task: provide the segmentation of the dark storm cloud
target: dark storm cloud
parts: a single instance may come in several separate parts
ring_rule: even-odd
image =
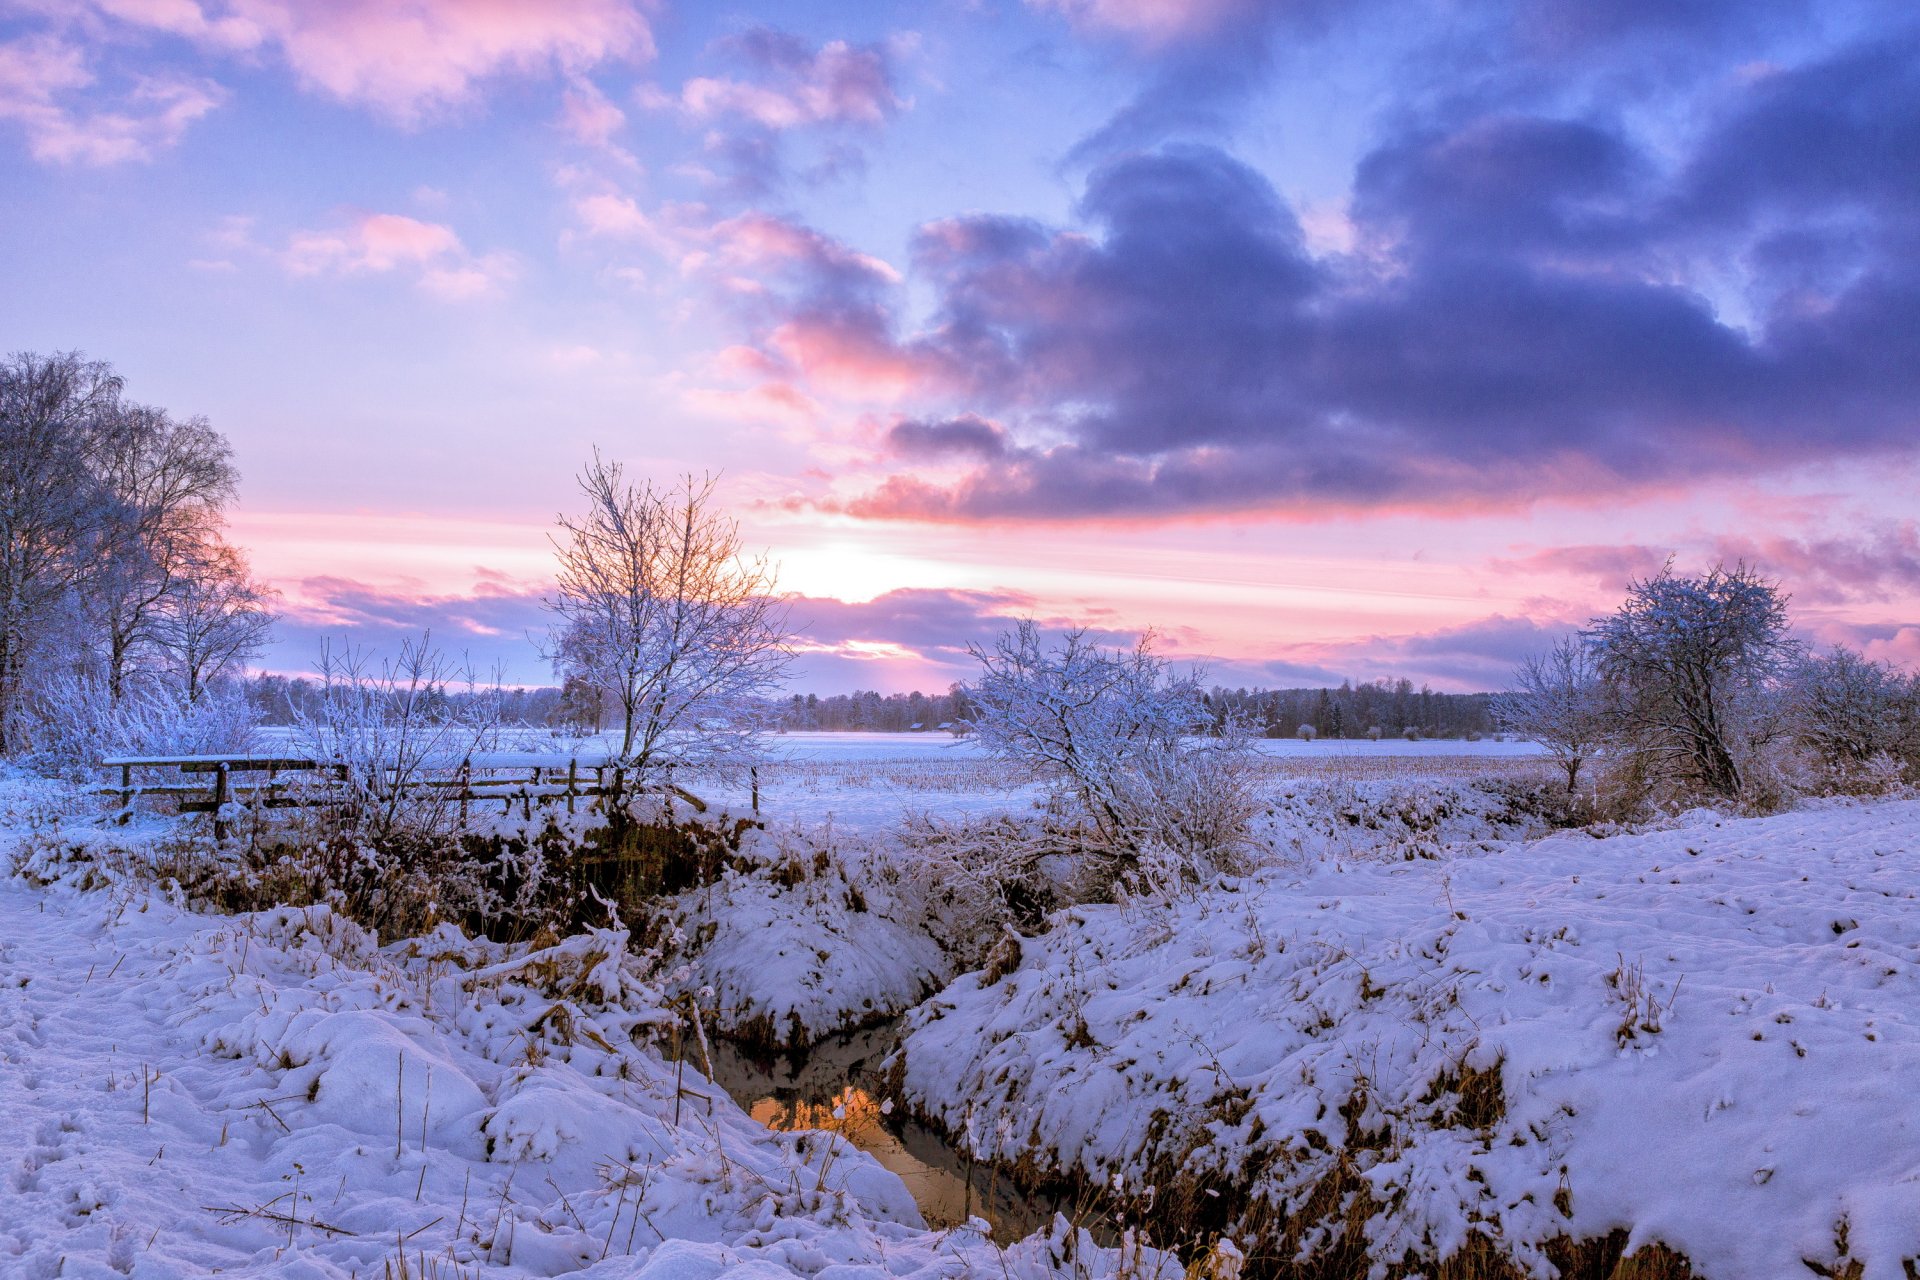
[[[1358,166],[1351,210],[1357,253],[1311,253],[1294,214],[1266,177],[1216,147],[1172,146],[1111,161],[1089,175],[1074,229],[984,214],[929,224],[916,237],[912,269],[939,300],[928,325],[902,335],[893,299],[863,294],[855,317],[827,289],[786,299],[791,317],[838,317],[834,350],[912,374],[936,421],[992,420],[995,433],[970,437],[977,467],[950,486],[899,473],[848,508],[860,514],[945,519],[1167,515],[1204,509],[1508,506],[1546,495],[1600,495],[1837,457],[1912,453],[1920,398],[1920,194],[1920,40],[1859,47],[1799,69],[1760,73],[1728,98],[1689,156],[1664,160],[1608,119],[1500,113],[1405,129],[1384,140]],[[1704,263],[1708,280],[1745,273],[1747,314],[1689,283]],[[918,456],[942,437],[910,428],[887,442],[897,456]]]
[[[901,420],[890,428],[886,436],[888,448],[898,456],[911,459],[924,459],[960,455],[989,459],[1005,454],[1008,447],[1006,433],[994,424],[974,415],[963,416],[940,421]]]

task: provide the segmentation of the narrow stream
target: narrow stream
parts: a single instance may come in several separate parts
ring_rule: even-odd
[[[999,1169],[974,1162],[932,1130],[894,1110],[883,1095],[880,1065],[895,1043],[896,1024],[888,1023],[820,1042],[807,1051],[768,1058],[746,1052],[721,1038],[711,1041],[714,1081],[757,1121],[778,1131],[826,1130],[838,1133],[902,1178],[931,1228],[962,1226],[970,1217],[982,1217],[992,1226],[992,1239],[1007,1244],[1049,1225],[1056,1210],[1073,1216],[1073,1206],[1022,1194]],[[684,1044],[683,1055],[690,1064],[704,1069],[698,1045]]]

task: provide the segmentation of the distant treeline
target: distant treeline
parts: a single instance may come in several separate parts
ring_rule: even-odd
[[[1315,737],[1338,738],[1401,737],[1412,731],[1423,737],[1457,738],[1492,732],[1495,728],[1490,710],[1492,693],[1443,694],[1403,678],[1360,683],[1344,682],[1337,688],[1243,689],[1213,688],[1208,697],[1218,722],[1233,714],[1267,737],[1295,737],[1307,725]]]
[[[1448,694],[1402,680],[1381,680],[1356,685],[1347,681],[1337,688],[1247,689],[1212,688],[1207,697],[1218,725],[1233,715],[1265,737],[1294,737],[1307,725],[1317,738],[1365,738],[1377,730],[1380,736],[1402,737],[1410,730],[1423,737],[1452,738],[1493,731],[1488,693]],[[957,684],[944,693],[893,693],[795,694],[772,705],[774,728],[779,731],[952,732],[964,725],[970,709],[966,688]],[[485,696],[498,699],[497,712],[502,722],[591,728],[584,700],[552,687],[490,689]],[[317,711],[319,684],[307,678],[260,674],[251,681],[250,691],[263,723],[288,725]],[[430,693],[455,701],[471,696],[463,687]]]
[[[1218,726],[1233,715],[1265,737],[1294,737],[1307,725],[1316,737],[1365,738],[1377,729],[1381,736],[1403,737],[1409,729],[1424,737],[1459,737],[1493,731],[1489,693],[1441,694],[1409,680],[1379,680],[1356,685],[1347,681],[1337,688],[1250,689],[1213,688],[1207,696]],[[883,694],[869,690],[824,696],[795,694],[780,705],[777,727],[783,730],[906,732],[943,730],[963,724],[969,711],[965,687],[956,685],[943,694]]]

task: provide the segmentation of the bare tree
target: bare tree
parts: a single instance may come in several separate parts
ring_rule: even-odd
[[[490,692],[479,685],[470,669],[448,657],[424,634],[417,640],[403,640],[397,656],[379,661],[363,647],[322,644],[317,695],[310,706],[296,709],[296,739],[304,752],[338,770],[332,810],[344,831],[382,844],[404,834],[443,834],[454,826],[455,804],[446,790],[427,786],[430,771],[455,765],[498,742],[498,684]],[[448,692],[456,684],[464,686],[469,696],[455,701]]]
[[[188,706],[197,703],[216,679],[233,674],[261,652],[273,625],[272,590],[250,579],[245,561],[237,550],[217,539],[195,546],[191,557],[177,566],[170,588],[151,603],[151,616],[145,625],[162,664]]]
[[[117,411],[121,382],[108,366],[68,353],[45,357],[20,352],[0,363],[0,755],[16,750],[30,656],[49,645],[59,619],[73,617],[72,598],[97,562],[92,554],[109,500],[91,468],[90,447],[104,421]]]
[[[711,509],[714,477],[686,477],[673,489],[626,481],[621,465],[596,455],[578,477],[587,510],[579,516],[561,515],[554,541],[559,563],[557,593],[546,602],[559,621],[550,639],[550,656],[559,675],[604,697],[619,736],[618,757],[631,784],[643,784],[654,770],[678,764],[726,765],[747,759],[757,746],[762,700],[781,679],[791,655],[786,606],[776,592],[776,572],[766,557],[745,554],[736,522]]]
[[[1581,768],[1599,752],[1613,727],[1607,693],[1590,647],[1577,637],[1561,639],[1545,653],[1529,656],[1516,668],[1511,689],[1494,697],[1492,709],[1497,724],[1545,747],[1566,775],[1566,792],[1575,793]]]
[[[1743,564],[1716,567],[1697,578],[1675,575],[1670,562],[1654,577],[1631,583],[1626,602],[1611,616],[1598,619],[1582,634],[1593,645],[1599,670],[1619,700],[1623,727],[1635,752],[1673,780],[1725,798],[1739,798],[1746,783],[1742,765],[1776,728],[1770,705],[1774,680],[1799,652],[1787,633],[1787,598],[1775,584]]]
[[[94,448],[94,469],[111,500],[101,523],[101,546],[89,600],[99,615],[100,640],[107,685],[116,700],[123,693],[131,667],[157,642],[155,624],[175,594],[192,595],[194,602],[171,601],[173,611],[197,611],[211,595],[225,592],[246,577],[240,556],[217,542],[224,507],[235,491],[237,477],[227,442],[200,417],[178,422],[161,409],[125,404],[105,422]],[[197,697],[197,687],[188,690],[188,702]]]

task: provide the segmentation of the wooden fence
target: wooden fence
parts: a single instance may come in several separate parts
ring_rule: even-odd
[[[347,800],[349,768],[343,763],[296,756],[240,753],[223,755],[117,756],[102,759],[101,768],[118,771],[118,783],[94,787],[94,793],[118,798],[117,822],[126,823],[136,802],[147,797],[173,798],[178,814],[213,814],[216,839],[227,837],[229,804],[266,808],[332,806]],[[605,797],[634,794],[626,784],[624,766],[601,760],[539,758],[528,753],[507,752],[475,755],[438,765],[407,768],[404,787],[413,792],[440,793],[459,806],[463,826],[472,807],[498,801],[505,815],[518,803],[529,819],[536,804],[564,803],[569,813],[584,799],[592,808],[604,807]],[[645,789],[675,795],[704,812],[706,803],[673,782],[670,766],[663,780]],[[758,769],[751,769],[751,806],[757,815],[760,805]],[[174,773],[177,780],[150,781],[143,775],[157,771]],[[389,768],[389,778],[402,771]]]

